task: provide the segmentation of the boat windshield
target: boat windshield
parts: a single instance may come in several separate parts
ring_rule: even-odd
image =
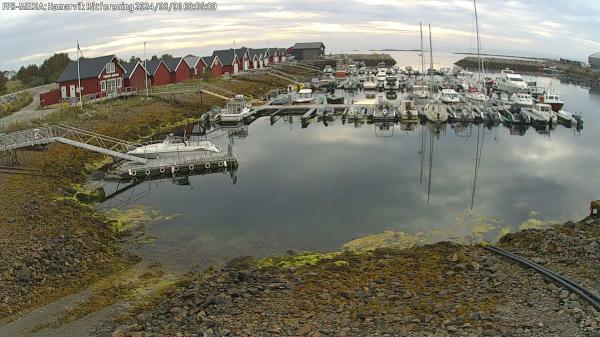
[[[518,77],[510,77],[509,80],[515,82],[523,82],[523,79]]]

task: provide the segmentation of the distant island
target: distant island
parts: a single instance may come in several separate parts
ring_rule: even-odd
[[[554,59],[550,58],[530,57],[524,56],[520,56],[501,54],[494,54],[482,53],[479,55],[484,56],[498,57],[511,58],[522,59],[533,60],[550,61],[554,61]],[[469,52],[456,52],[452,54],[461,55],[477,55],[477,53]]]
[[[384,49],[370,49],[367,51],[376,51],[385,52],[394,51],[411,52],[419,52],[422,50],[418,49],[400,49],[386,48]]]

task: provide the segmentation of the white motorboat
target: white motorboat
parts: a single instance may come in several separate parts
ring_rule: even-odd
[[[398,90],[399,88],[398,78],[395,76],[387,76],[385,79],[384,85],[384,89],[387,90]]]
[[[396,112],[394,106],[387,101],[384,101],[383,97],[379,97],[378,104],[374,108],[372,117],[374,121],[382,121],[394,120],[396,117]]]
[[[349,119],[359,119],[364,118],[367,113],[367,109],[368,108],[364,107],[353,106],[348,109],[347,115]]]
[[[221,114],[220,121],[221,123],[234,122],[238,122],[246,118],[252,116],[253,112],[248,105],[243,95],[236,95],[233,100],[227,102],[224,110]]]
[[[429,97],[429,91],[426,85],[413,85],[412,88],[412,92],[415,98],[420,99],[425,99]]]
[[[556,123],[558,117],[553,113],[550,105],[542,103],[536,103],[529,109],[523,109],[522,111],[529,114],[531,119],[531,124],[539,124],[543,125],[552,124]]]
[[[554,90],[550,90],[552,91],[545,91],[543,95],[538,97],[537,102],[542,103],[549,104],[554,112],[557,112],[561,110],[564,104],[564,103],[560,98],[560,96],[558,92]]]
[[[401,120],[406,120],[404,121],[413,120],[417,120],[418,118],[418,112],[413,101],[409,100],[401,100],[399,104],[399,110],[398,112]]]
[[[440,97],[440,101],[443,103],[448,104],[455,104],[460,102],[460,96],[455,90],[451,89],[442,89]]]
[[[488,97],[482,92],[476,88],[474,87],[470,87],[464,94],[465,99],[475,102],[480,103],[486,102],[488,101]]]
[[[372,75],[368,75],[363,84],[364,91],[365,90],[376,90],[377,88],[377,82],[376,78]]]
[[[568,127],[576,126],[581,128],[583,124],[583,120],[580,114],[573,113],[562,110],[553,113],[556,115],[558,122]]]
[[[530,108],[533,106],[534,102],[533,98],[530,94],[522,92],[518,92],[510,96],[509,101],[511,103],[523,108]]]
[[[428,121],[436,123],[443,123],[448,120],[448,116],[447,107],[439,102],[435,101],[437,102],[433,102],[426,104],[423,108],[423,114]]]
[[[187,140],[181,137],[176,137],[170,134],[162,142],[144,145],[127,152],[127,154],[139,157],[152,159],[167,156],[172,156],[180,154],[189,153],[197,151],[213,152],[217,153],[222,151],[220,148],[210,141],[202,140],[193,141]]]
[[[298,91],[298,96],[294,99],[293,103],[296,104],[305,104],[312,103],[315,99],[315,98],[312,93],[312,89],[302,89]]]
[[[377,73],[376,78],[377,82],[381,84],[383,84],[385,81],[387,77],[387,72],[385,70],[381,70]]]
[[[495,84],[497,89],[511,94],[527,90],[527,84],[522,77],[522,76],[509,69],[501,70],[501,75],[496,78]]]

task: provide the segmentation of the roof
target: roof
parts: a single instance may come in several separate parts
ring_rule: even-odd
[[[206,67],[212,67],[212,65],[214,61],[215,56],[204,56],[200,58],[204,61],[203,62],[208,66]]]
[[[140,62],[138,61],[134,63],[128,62],[120,64],[124,67],[125,73],[124,78],[129,79],[135,70],[138,65],[142,68],[142,71],[144,69],[143,64]]]
[[[179,66],[179,65],[183,60],[183,58],[179,57],[175,57],[173,58],[166,58],[163,60],[166,65],[169,69],[171,71],[176,71],[176,70]]]
[[[600,52],[597,52],[592,54],[588,57],[591,58],[596,58],[600,59]]]
[[[232,65],[234,62],[234,53],[233,49],[227,49],[223,50],[214,50],[212,56],[217,56],[224,66],[225,65]]]
[[[266,53],[268,52],[267,48],[261,48],[257,49],[250,49],[250,54],[253,59],[254,55],[261,56]]]
[[[188,55],[184,57],[184,60],[190,68],[195,68],[197,64],[200,59],[200,57],[192,55]]]
[[[84,58],[80,59],[79,64],[79,71],[81,79],[97,77],[101,74],[104,69],[106,65],[116,58],[115,55],[108,55],[92,58]],[[57,80],[57,82],[62,82],[67,81],[74,80],[78,79],[77,68],[77,61],[70,61],[65,68]]]
[[[236,57],[237,55],[238,59],[243,59],[243,56],[248,52],[248,48],[244,47],[240,47],[242,48],[235,49]]]
[[[324,42],[309,42],[305,43],[297,43],[292,47],[294,50],[307,49],[318,49],[323,48],[325,47],[323,43]]]
[[[150,75],[154,75],[156,72],[160,64],[163,63],[163,64],[165,63],[161,60],[148,60],[146,64],[147,70]]]

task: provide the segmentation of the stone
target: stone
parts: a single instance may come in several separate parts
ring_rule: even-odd
[[[17,276],[19,280],[25,282],[29,282],[31,279],[32,274],[29,268],[25,265],[23,265],[19,271],[18,270]]]

